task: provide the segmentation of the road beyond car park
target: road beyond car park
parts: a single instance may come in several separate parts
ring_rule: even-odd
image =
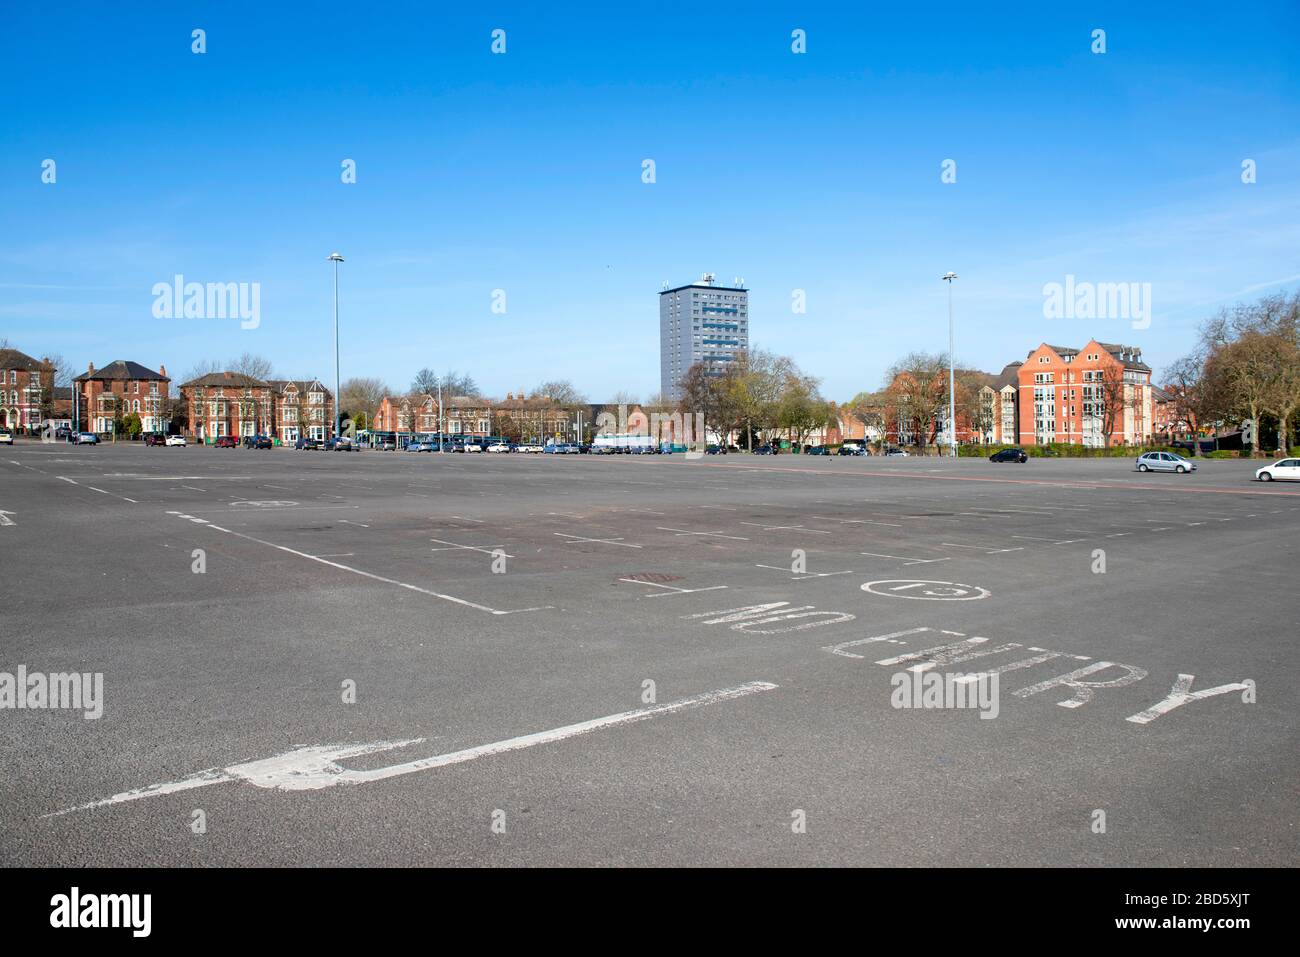
[[[0,574],[25,586],[5,602],[2,673],[102,675],[102,716],[44,706],[5,710],[0,730],[0,777],[0,861],[7,865],[442,864],[1291,865],[1299,701],[1293,652],[1300,486],[1252,481],[1261,462],[1201,459],[1194,474],[1136,473],[1133,459],[1035,460],[1011,468],[981,459],[812,456],[352,455],[245,454],[198,446],[173,454],[139,445],[18,445],[0,454]],[[983,708],[943,707],[945,693],[978,687],[993,695]],[[899,700],[930,675],[939,676],[937,706]]]

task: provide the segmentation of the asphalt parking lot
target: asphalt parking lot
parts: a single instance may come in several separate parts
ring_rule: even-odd
[[[0,865],[760,865],[1293,865],[1296,855],[1300,486],[1250,482],[1256,462],[1204,461],[1195,475],[1138,475],[1131,460],[1032,460],[1026,465],[914,458],[490,456],[17,445],[0,453],[1,672],[103,673],[102,717],[51,709],[0,710]],[[895,676],[932,672],[997,677],[997,710],[894,707]]]

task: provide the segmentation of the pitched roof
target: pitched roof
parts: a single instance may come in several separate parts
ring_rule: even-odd
[[[993,385],[996,390],[1000,391],[1010,385],[1018,387],[1018,373],[1023,364],[1021,361],[1015,361],[1006,365],[998,375]]]
[[[9,370],[37,371],[48,367],[44,363],[18,350],[10,348],[0,349],[0,369]]]
[[[116,360],[103,367],[84,373],[76,377],[73,381],[112,380],[146,380],[171,381],[168,377],[151,370],[136,362],[127,360]]]
[[[267,387],[269,383],[241,373],[227,371],[210,373],[181,384],[181,388],[201,386],[206,387],[257,388]]]
[[[295,386],[299,392],[311,392],[313,386],[319,386],[321,390],[330,395],[330,390],[317,379],[306,380],[302,379],[270,379],[265,382],[277,391],[282,392],[291,384]]]
[[[1151,372],[1151,368],[1140,360],[1140,350],[1135,347],[1119,344],[1108,343],[1097,341],[1099,345],[1124,365],[1126,369]]]

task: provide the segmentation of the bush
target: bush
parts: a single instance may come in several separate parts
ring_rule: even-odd
[[[1204,457],[1212,459],[1231,459],[1240,457],[1240,453],[1236,451],[1222,450],[1216,450],[1204,453]]]

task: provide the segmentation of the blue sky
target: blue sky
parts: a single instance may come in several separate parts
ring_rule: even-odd
[[[1189,4],[1137,11],[1132,4],[1004,4],[994,13],[940,3],[874,11],[863,4],[488,5],[314,3],[292,12],[261,3],[170,3],[8,5],[0,19],[0,336],[32,355],[60,353],[79,368],[125,357],[178,376],[197,362],[251,351],[271,358],[280,374],[332,377],[331,250],[347,257],[342,273],[343,375],[377,376],[402,389],[420,366],[466,371],[493,394],[567,377],[596,401],[623,389],[645,396],[658,390],[658,290],[711,272],[748,281],[754,344],[793,356],[837,400],[879,386],[887,366],[904,352],[946,348],[945,271],[954,270],[959,362],[995,371],[1044,341],[1080,345],[1093,337],[1138,345],[1157,370],[1189,349],[1198,322],[1224,304],[1300,285],[1300,5]],[[1092,282],[1151,282],[1154,321],[1142,331],[1123,320],[1044,319],[1042,286],[1070,275]],[[151,287],[179,273],[194,282],[260,282],[262,323],[154,318]],[[492,29],[506,29],[507,54],[490,53]],[[807,54],[790,52],[792,29],[807,31]],[[206,29],[207,53],[191,53],[192,29]],[[791,312],[792,289],[807,290],[807,313]],[[340,182],[342,160],[356,160],[357,183]],[[41,183],[43,159],[57,161],[57,183]],[[957,161],[957,183],[939,181],[944,159]],[[1106,30],[1106,53],[1089,51],[1094,28]],[[1241,162],[1256,161],[1257,183],[1241,183]],[[644,158],[655,159],[657,183],[641,183]],[[490,311],[496,288],[506,290],[506,314]]]

